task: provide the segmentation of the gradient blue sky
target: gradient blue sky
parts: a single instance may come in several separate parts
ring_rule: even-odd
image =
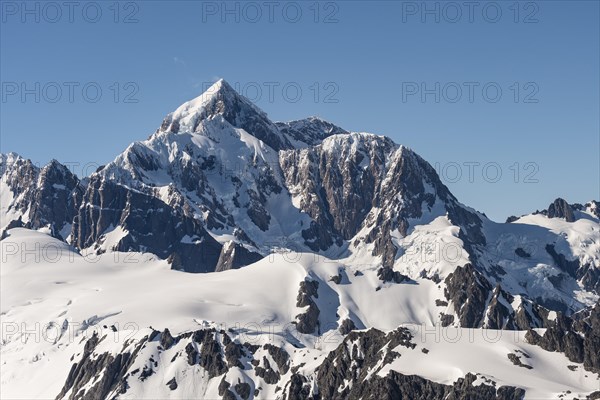
[[[2,86],[0,151],[14,151],[41,164],[55,157],[61,162],[98,165],[110,161],[132,141],[144,139],[158,128],[164,116],[181,103],[200,94],[202,88],[220,76],[249,95],[274,120],[290,120],[316,114],[352,131],[366,131],[386,135],[412,148],[443,172],[442,178],[460,200],[497,220],[546,207],[558,195],[574,203],[600,198],[599,1],[545,1],[517,3],[520,12],[515,23],[515,2],[476,2],[472,23],[467,8],[461,6],[462,17],[452,24],[456,9],[440,9],[440,23],[429,13],[422,23],[422,2],[352,1],[316,4],[320,12],[315,23],[315,2],[294,2],[283,15],[284,2],[275,2],[272,22],[261,0],[262,17],[253,24],[254,10],[241,8],[239,23],[231,14],[221,15],[221,2],[149,1],[119,3],[119,23],[114,23],[114,2],[98,2],[103,14],[95,24],[84,20],[82,7],[90,2],[80,2],[70,23],[67,9],[62,9],[62,17],[55,23],[55,9],[40,10],[40,22],[35,22],[35,15],[22,14],[22,3],[2,1],[1,48],[0,66]],[[465,88],[458,102],[446,101],[455,95],[452,86],[437,104],[433,95],[403,97],[403,89],[413,82],[426,85],[477,82],[472,103]],[[38,82],[49,89],[37,104],[33,95],[8,94],[14,83],[32,88]],[[56,103],[48,101],[55,95],[48,83],[79,82],[71,103],[66,88]],[[93,104],[82,97],[81,86],[94,81],[104,90],[99,101]],[[481,87],[491,81],[504,91],[497,103],[484,100]],[[302,88],[302,96],[296,103],[285,97],[282,89],[287,83],[292,98],[294,86]],[[133,90],[130,81],[140,90],[133,97],[138,103],[125,103],[125,95]],[[526,95],[537,88],[536,103],[525,103]],[[498,5],[502,12],[497,23],[490,22]],[[291,23],[298,6],[303,12],[298,22]],[[113,98],[114,82],[121,88],[117,102]],[[269,82],[278,84],[269,100]],[[122,23],[131,12],[136,23]],[[94,18],[94,5],[87,8],[88,18]],[[515,103],[515,81],[521,88]],[[474,175],[469,180],[469,166],[472,162]],[[494,180],[498,166],[503,176]],[[461,166],[461,177],[457,177],[456,165]],[[263,90],[257,99],[256,84]],[[437,2],[427,2],[428,7],[435,8]],[[487,177],[481,173],[488,163]],[[217,15],[207,13],[217,7]],[[417,7],[417,15],[407,13]],[[37,2],[27,3],[34,10]]]

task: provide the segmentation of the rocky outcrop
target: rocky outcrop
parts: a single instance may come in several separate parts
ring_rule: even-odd
[[[317,375],[317,383],[321,399],[341,399],[352,398],[355,387],[365,383],[366,375],[377,376],[375,372],[401,355],[392,350],[400,345],[409,348],[414,348],[415,344],[411,342],[412,336],[406,328],[400,328],[387,334],[375,329],[371,329],[365,332],[352,332],[346,336],[343,342],[327,356],[319,368]]]
[[[221,250],[221,245],[209,235],[199,221],[168,205],[157,198],[128,188],[103,179],[99,176],[93,176],[83,197],[83,203],[74,219],[73,230],[74,245],[82,249],[96,244],[99,249],[108,235],[116,233],[116,244],[110,249],[105,250],[151,252],[162,258],[177,254],[182,269],[187,272],[211,272],[215,270]]]
[[[296,328],[300,333],[309,334],[314,334],[316,329],[318,333],[320,311],[314,299],[318,297],[318,292],[319,282],[312,280],[306,280],[301,282],[299,292],[297,298],[297,307],[307,307],[306,311],[296,316]]]
[[[522,399],[525,393],[523,389],[507,386],[497,387],[486,385],[473,385],[478,376],[469,373],[463,378],[458,379],[452,386],[436,383],[414,375],[405,375],[392,370],[386,376],[379,376],[376,372],[402,355],[392,350],[399,346],[411,349],[416,346],[411,341],[412,337],[406,329],[400,328],[387,334],[373,329],[363,332],[351,332],[338,347],[329,354],[318,369],[317,378],[318,395],[313,398],[324,399],[360,399],[365,398],[388,399],[481,399]],[[295,376],[291,382],[289,392],[299,399],[298,393],[306,394],[309,390],[301,376]]]
[[[16,154],[12,153],[7,155],[2,155],[0,166],[0,175],[5,182],[13,197],[13,202],[7,207],[9,211],[20,215],[16,221],[9,221],[7,228],[20,226],[31,229],[49,228],[51,235],[64,241],[71,233],[71,224],[79,206],[84,189],[78,178],[65,166],[54,159],[41,169],[34,165],[30,160],[26,160]]]
[[[189,366],[197,365],[205,371],[209,379],[224,375],[229,371],[228,363],[223,358],[225,343],[234,343],[224,330],[206,329],[183,334],[173,337],[166,328],[163,332],[153,331],[138,341],[126,342],[120,352],[115,353],[98,351],[98,345],[104,340],[113,340],[105,335],[101,338],[95,333],[85,344],[80,360],[74,363],[57,398],[80,399],[91,400],[109,398],[126,394],[130,387],[129,381],[133,379],[144,381],[156,373],[158,369],[165,368],[164,362],[172,363],[177,357],[184,357]],[[177,352],[172,360],[158,358],[154,355],[181,343],[185,350]],[[177,378],[173,377],[166,382],[170,390],[178,390]],[[246,386],[242,384],[234,387],[239,395],[249,393]],[[241,364],[244,355],[239,353],[235,365],[242,369],[248,367]],[[224,380],[226,390],[230,384]],[[235,342],[235,346],[242,346]]]
[[[463,267],[459,267],[445,279],[446,288],[444,290],[445,297],[453,304],[460,326],[467,327],[478,327],[482,324],[485,312],[492,289],[492,286],[486,278],[470,264],[467,264]]]
[[[469,372],[464,378],[460,378],[452,385],[445,385],[430,381],[415,375],[405,375],[392,370],[388,375],[384,377],[376,376],[353,388],[347,397],[336,395],[331,399],[352,399],[373,398],[386,400],[401,399],[408,399],[427,400],[431,399],[440,400],[468,400],[472,399],[491,400],[522,400],[526,394],[524,389],[508,386],[497,387],[484,384],[479,385],[475,383],[477,376]]]
[[[29,228],[36,229],[46,226],[50,226],[51,234],[59,239],[66,240],[71,231],[70,227],[81,201],[84,188],[80,183],[78,178],[67,168],[53,159],[50,163],[41,169],[37,184],[35,193],[31,203]]]
[[[263,258],[259,253],[250,251],[240,244],[229,240],[222,248],[215,268],[215,272],[218,272],[232,269],[236,269],[253,263]]]
[[[404,275],[397,271],[395,271],[390,267],[381,267],[377,273],[378,278],[384,283],[388,282],[401,283],[405,282],[410,281],[410,278]]]
[[[447,326],[457,321],[458,326],[476,328],[519,330],[546,326],[548,310],[529,299],[521,297],[518,306],[514,309],[515,300],[514,296],[502,289],[500,283],[493,287],[488,279],[471,264],[467,264],[462,267],[458,267],[446,278],[444,291],[446,299],[451,303],[457,319],[446,316],[442,318],[442,325]]]
[[[566,220],[564,221],[570,222],[574,222],[575,218],[572,207],[568,202],[561,198],[557,198],[548,208],[547,213],[548,218],[562,218]]]
[[[270,344],[265,344],[263,347],[268,351],[270,355],[277,365],[279,371],[283,374],[287,373],[289,369],[289,355],[283,348]]]
[[[530,344],[537,345],[548,351],[555,351],[564,353],[567,358],[573,362],[582,363],[586,369],[596,373],[600,373],[600,302],[593,307],[568,317],[558,311],[555,321],[549,321],[547,330],[541,335],[534,330],[529,329],[525,337]]]
[[[99,339],[96,333],[86,343],[80,361],[73,364],[61,392],[57,395],[57,399],[61,399],[66,398],[67,394],[69,399],[77,399],[90,400],[106,398],[110,392],[121,393],[125,393],[127,389],[127,372],[135,360],[138,353],[141,347],[136,347],[133,352],[124,352],[114,355],[107,352],[94,356],[94,352],[99,342],[105,338]],[[95,381],[98,377],[102,377],[90,387],[86,389],[83,388]]]
[[[350,333],[352,331],[356,329],[356,326],[352,319],[348,318],[345,318],[340,325],[339,330],[339,331],[342,335],[346,335]]]

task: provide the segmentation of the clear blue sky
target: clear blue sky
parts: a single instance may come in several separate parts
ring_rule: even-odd
[[[200,94],[202,88],[220,76],[238,88],[276,120],[290,120],[316,114],[349,130],[380,133],[414,149],[443,172],[441,177],[460,200],[498,220],[546,207],[558,195],[574,203],[600,198],[599,53],[599,1],[577,1],[500,2],[476,2],[471,10],[461,1],[453,4],[430,2],[398,2],[355,1],[339,2],[253,3],[229,2],[225,11],[221,2],[159,1],[79,3],[74,9],[55,9],[40,2],[23,3],[2,1],[1,45],[1,152],[15,151],[41,164],[53,158],[63,162],[95,165],[109,162],[132,141],[144,139],[158,128],[164,116],[181,103]],[[434,90],[439,81],[439,103],[432,92],[421,98],[421,89]],[[102,96],[94,103],[96,87],[102,89]],[[494,103],[496,88],[502,89],[502,97]],[[296,102],[298,87],[303,93]],[[469,100],[469,84],[474,89]]]

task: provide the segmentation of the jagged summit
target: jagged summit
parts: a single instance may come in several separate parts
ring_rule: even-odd
[[[224,80],[220,79],[212,85],[199,96],[184,103],[175,110],[171,115],[174,120],[179,120],[181,124],[186,121],[196,114],[201,113],[203,109],[211,105],[211,103],[222,101],[225,104],[232,104],[238,102],[242,102],[261,112],[262,112],[248,100],[238,93]]]
[[[202,95],[183,104],[165,118],[159,131],[178,133],[182,132],[194,133],[200,131],[202,121],[220,117],[235,128],[243,129],[275,150],[287,149],[293,147],[285,135],[281,133],[275,124],[268,119],[267,114],[246,98],[235,91],[225,80],[221,79],[206,90]]]

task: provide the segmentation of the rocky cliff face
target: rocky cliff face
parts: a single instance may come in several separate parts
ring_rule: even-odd
[[[11,198],[8,205],[3,205],[3,218],[1,229],[17,226],[22,226],[32,229],[48,228],[52,236],[65,240],[71,232],[71,225],[76,214],[84,188],[77,177],[66,167],[55,160],[41,168],[34,165],[30,160],[26,160],[15,154],[3,155],[0,161],[0,174],[5,185],[6,194]]]
[[[91,179],[73,224],[73,242],[79,248],[95,247],[100,253],[109,250],[125,252],[131,251],[144,252],[149,249],[158,256],[165,259],[171,257],[179,261],[175,268],[180,268],[188,272],[209,272],[214,271],[222,246],[210,236],[199,221],[182,212],[180,208],[170,206],[159,199],[127,188],[96,176]],[[107,248],[104,243],[108,241],[111,247]]]

